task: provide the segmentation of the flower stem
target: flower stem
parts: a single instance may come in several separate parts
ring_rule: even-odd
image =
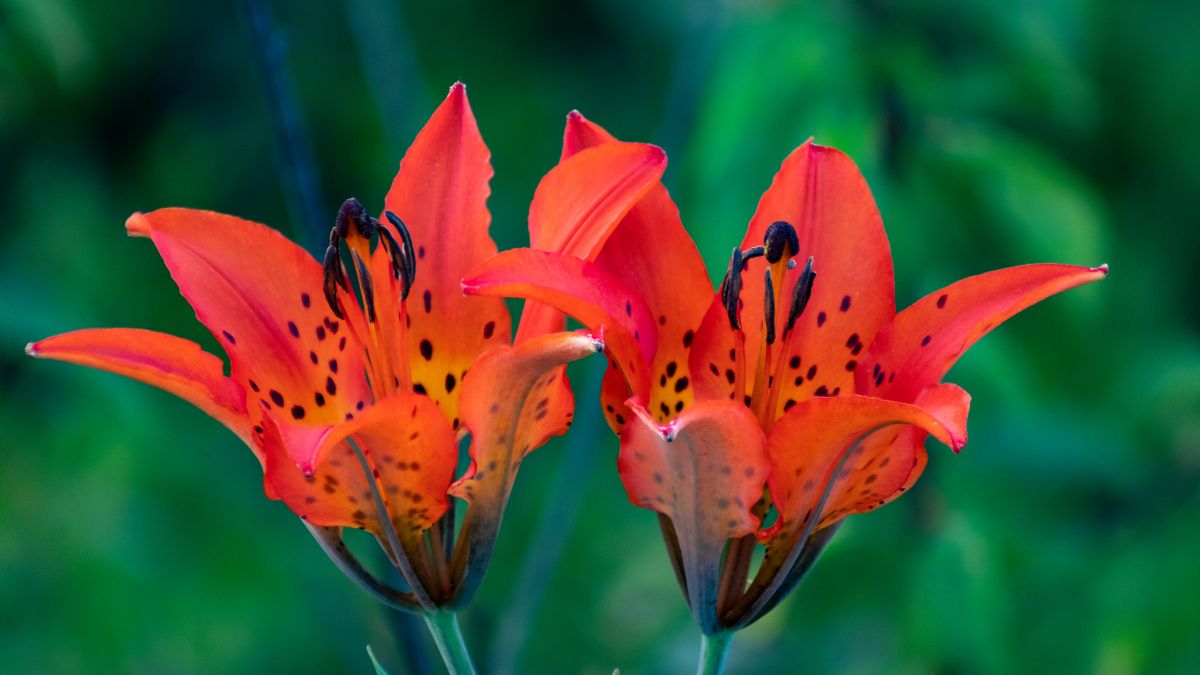
[[[702,637],[700,657],[696,675],[719,675],[723,673],[734,631],[726,631],[712,635],[704,634]]]
[[[424,615],[426,623],[436,643],[450,675],[475,675],[475,670],[461,633],[456,614],[450,611],[436,611]]]

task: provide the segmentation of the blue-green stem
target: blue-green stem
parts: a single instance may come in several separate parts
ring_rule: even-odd
[[[424,614],[425,621],[434,639],[450,675],[475,675],[475,670],[461,633],[456,614],[450,611],[437,611]]]
[[[734,631],[726,631],[710,635],[705,633],[702,637],[700,657],[696,675],[719,675],[723,673],[734,633]]]

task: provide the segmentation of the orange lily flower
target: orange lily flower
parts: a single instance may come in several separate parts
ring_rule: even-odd
[[[611,364],[601,394],[609,426],[620,435],[619,474],[633,504],[658,512],[672,564],[694,616],[707,636],[745,627],[771,609],[798,582],[844,517],[878,508],[914,484],[926,464],[924,441],[929,434],[958,452],[966,441],[967,392],[940,380],[967,348],[1005,319],[1048,296],[1105,277],[1108,269],[1049,264],[1013,267],[963,279],[896,313],[891,255],[883,224],[867,185],[853,162],[839,151],[807,142],[788,157],[762,198],[718,292],[711,290],[701,259],[665,189],[656,186],[618,225],[598,256],[591,261],[535,250],[510,250],[487,261],[464,278],[465,290],[474,295],[522,297],[553,305],[605,335]],[[569,119],[562,158],[616,142],[605,130],[577,115]],[[755,541],[765,544],[765,560],[750,577]]]
[[[227,377],[221,359],[192,342],[162,333],[131,329],[80,330],[30,344],[28,354],[112,371],[177,394],[224,424],[249,446],[263,467],[266,496],[281,500],[302,519],[342,570],[382,601],[402,609],[434,613],[468,603],[485,571],[517,470],[524,456],[570,426],[574,407],[563,365],[605,348],[599,335],[564,331],[561,315],[543,308],[514,343],[504,300],[463,296],[459,281],[466,271],[495,253],[486,201],[493,169],[462,84],[456,84],[410,147],[386,196],[384,220],[371,217],[356,200],[348,200],[339,211],[323,264],[270,228],[230,216],[188,209],[165,209],[128,218],[127,233],[152,239],[184,297],[230,358]],[[529,214],[533,245],[586,258],[603,242],[591,234],[609,230],[663,174],[665,155],[652,145],[621,143],[583,152],[553,168],[540,183]],[[342,543],[343,527],[372,532],[405,580],[408,589],[393,588],[367,571]],[[471,466],[455,481],[459,441],[469,434]],[[456,528],[454,496],[470,504],[460,528]]]

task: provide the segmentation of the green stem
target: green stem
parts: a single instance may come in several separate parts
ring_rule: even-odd
[[[733,636],[735,631],[727,631],[711,635],[705,634],[702,637],[700,657],[696,675],[719,675],[723,673]]]
[[[461,633],[456,614],[450,611],[437,611],[423,615],[426,623],[434,639],[450,675],[475,675],[475,670]]]

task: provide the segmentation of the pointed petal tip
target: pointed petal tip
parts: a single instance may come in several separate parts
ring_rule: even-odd
[[[24,350],[26,354],[31,357],[37,357],[39,354],[36,347],[36,343],[31,342],[26,344]]]
[[[1109,272],[1109,263],[1104,263],[1092,269],[1092,271],[1102,273],[1103,277],[1107,277]]]
[[[573,109],[567,113],[567,119],[568,123],[576,123],[586,121],[586,119],[578,109]]]
[[[135,237],[139,236],[146,237],[150,236],[151,227],[150,223],[146,216],[143,212],[136,211],[127,218],[125,225],[127,235]]]

